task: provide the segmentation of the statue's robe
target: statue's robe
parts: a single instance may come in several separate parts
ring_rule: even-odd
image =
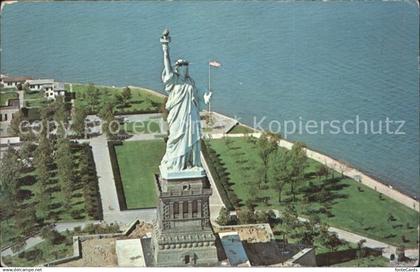
[[[162,81],[164,82],[165,90],[168,94],[168,99],[166,104],[166,108],[169,112],[167,119],[169,126],[169,135],[166,148],[166,152],[161,162],[161,166],[165,166],[168,171],[181,171],[188,168],[201,167],[200,150],[201,129],[199,112],[203,102],[196,88],[193,80],[188,77],[184,79],[174,72],[166,73],[165,68],[162,74]]]

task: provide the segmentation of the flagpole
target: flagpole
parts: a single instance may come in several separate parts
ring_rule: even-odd
[[[209,59],[208,66],[208,91],[211,92],[211,68],[210,61]],[[208,119],[209,117],[208,124],[212,123],[211,122],[211,104],[210,100],[212,99],[209,99],[208,104],[208,116],[209,114]]]

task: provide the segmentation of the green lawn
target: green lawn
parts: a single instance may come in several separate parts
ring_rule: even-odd
[[[388,267],[389,265],[389,260],[386,258],[382,256],[376,256],[378,257],[373,256],[369,256],[364,258],[352,260],[350,261],[337,264],[331,266],[338,267]]]
[[[419,214],[415,211],[387,197],[380,198],[377,192],[348,178],[342,178],[337,172],[334,179],[319,179],[313,174],[320,163],[309,159],[306,171],[306,180],[300,184],[295,205],[300,215],[311,214],[318,214],[322,222],[381,241],[396,245],[403,245],[410,249],[416,247],[418,218]],[[256,169],[263,164],[258,154],[257,144],[242,137],[237,138],[231,138],[230,143],[223,139],[210,140],[210,145],[219,155],[229,174],[229,179],[236,194],[242,200],[242,204],[248,199],[250,190],[257,195],[260,200],[257,204],[260,209],[284,209],[289,201],[291,203],[290,187],[286,184],[282,196],[282,203],[278,203],[278,193],[269,188],[255,190],[248,188],[258,176]],[[331,197],[327,204],[314,201],[305,204],[302,197],[309,192],[301,189],[319,187],[323,182]],[[326,208],[327,212],[322,211],[322,207]],[[403,243],[402,235],[406,236]],[[264,203],[264,198],[269,200]],[[308,182],[312,182],[311,187]],[[389,219],[392,214],[392,220]]]
[[[254,133],[255,131],[250,128],[240,124],[237,124],[237,125],[232,128],[234,129],[232,129],[227,133],[230,134],[241,134],[250,133]]]
[[[10,99],[14,99],[18,98],[18,93],[15,91],[1,91],[0,94],[0,106],[3,106],[8,105],[8,100]]]
[[[128,105],[125,107],[115,107],[115,111],[121,113],[144,112],[158,112],[163,102],[163,98],[159,96],[150,93],[140,88],[130,88],[132,96],[128,102]],[[99,91],[100,95],[97,107],[93,109],[94,112],[99,111],[101,105],[103,105],[108,102],[115,100],[115,95],[121,94],[123,88],[115,88],[103,86],[95,86]],[[76,94],[76,104],[88,108],[90,108],[87,101],[89,95],[88,92],[88,84],[73,84],[73,90]]]
[[[127,133],[134,134],[140,134],[159,133],[160,131],[160,123],[159,119],[154,121],[134,122],[130,122],[124,123],[123,128]]]
[[[24,95],[25,105],[28,107],[41,107],[47,104],[48,102],[48,101],[41,91],[35,91],[31,92],[25,92]]]
[[[165,151],[165,144],[163,140],[148,140],[146,141],[127,141],[122,144],[124,145],[115,146],[118,163],[120,170],[124,193],[126,200],[127,209],[156,207],[157,193],[155,189],[155,181],[154,174],[158,173],[158,167]]]

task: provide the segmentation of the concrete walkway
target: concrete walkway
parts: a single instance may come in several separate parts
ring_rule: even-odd
[[[19,101],[19,106],[21,110],[24,106],[24,91],[20,90],[18,90],[17,93],[18,93]]]
[[[218,191],[214,180],[209,170],[208,165],[202,153],[201,154],[201,159],[203,167],[205,170],[207,174],[212,190],[212,194],[209,199],[210,214],[210,218],[211,222],[215,222],[220,212],[220,209],[225,206],[222,200]]]
[[[232,128],[238,124],[238,121],[234,119],[218,113],[216,112],[210,112],[212,123],[209,127],[206,121],[202,120],[201,125],[203,129],[203,134],[207,135],[212,134],[221,134],[223,135],[229,132]],[[208,116],[208,111],[204,111],[199,115],[204,116]],[[208,130],[211,129],[210,131]]]
[[[112,223],[127,224],[137,219],[151,223],[156,216],[156,208],[148,209],[142,209],[121,211],[119,207],[118,197],[113,174],[106,136],[102,135],[101,136],[93,138],[89,140],[92,150],[96,168],[103,212],[103,218],[106,223]]]
[[[125,122],[144,122],[152,120],[158,122],[159,122],[162,117],[162,114],[160,113],[150,113],[148,114],[135,114],[117,115],[117,117],[123,117]]]

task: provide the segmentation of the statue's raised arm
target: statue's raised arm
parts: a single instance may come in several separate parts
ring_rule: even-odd
[[[165,72],[167,76],[171,75],[173,71],[172,72],[172,68],[169,53],[169,45],[170,41],[169,30],[167,29],[165,29],[161,36],[160,41],[162,45],[163,52],[164,66]]]

